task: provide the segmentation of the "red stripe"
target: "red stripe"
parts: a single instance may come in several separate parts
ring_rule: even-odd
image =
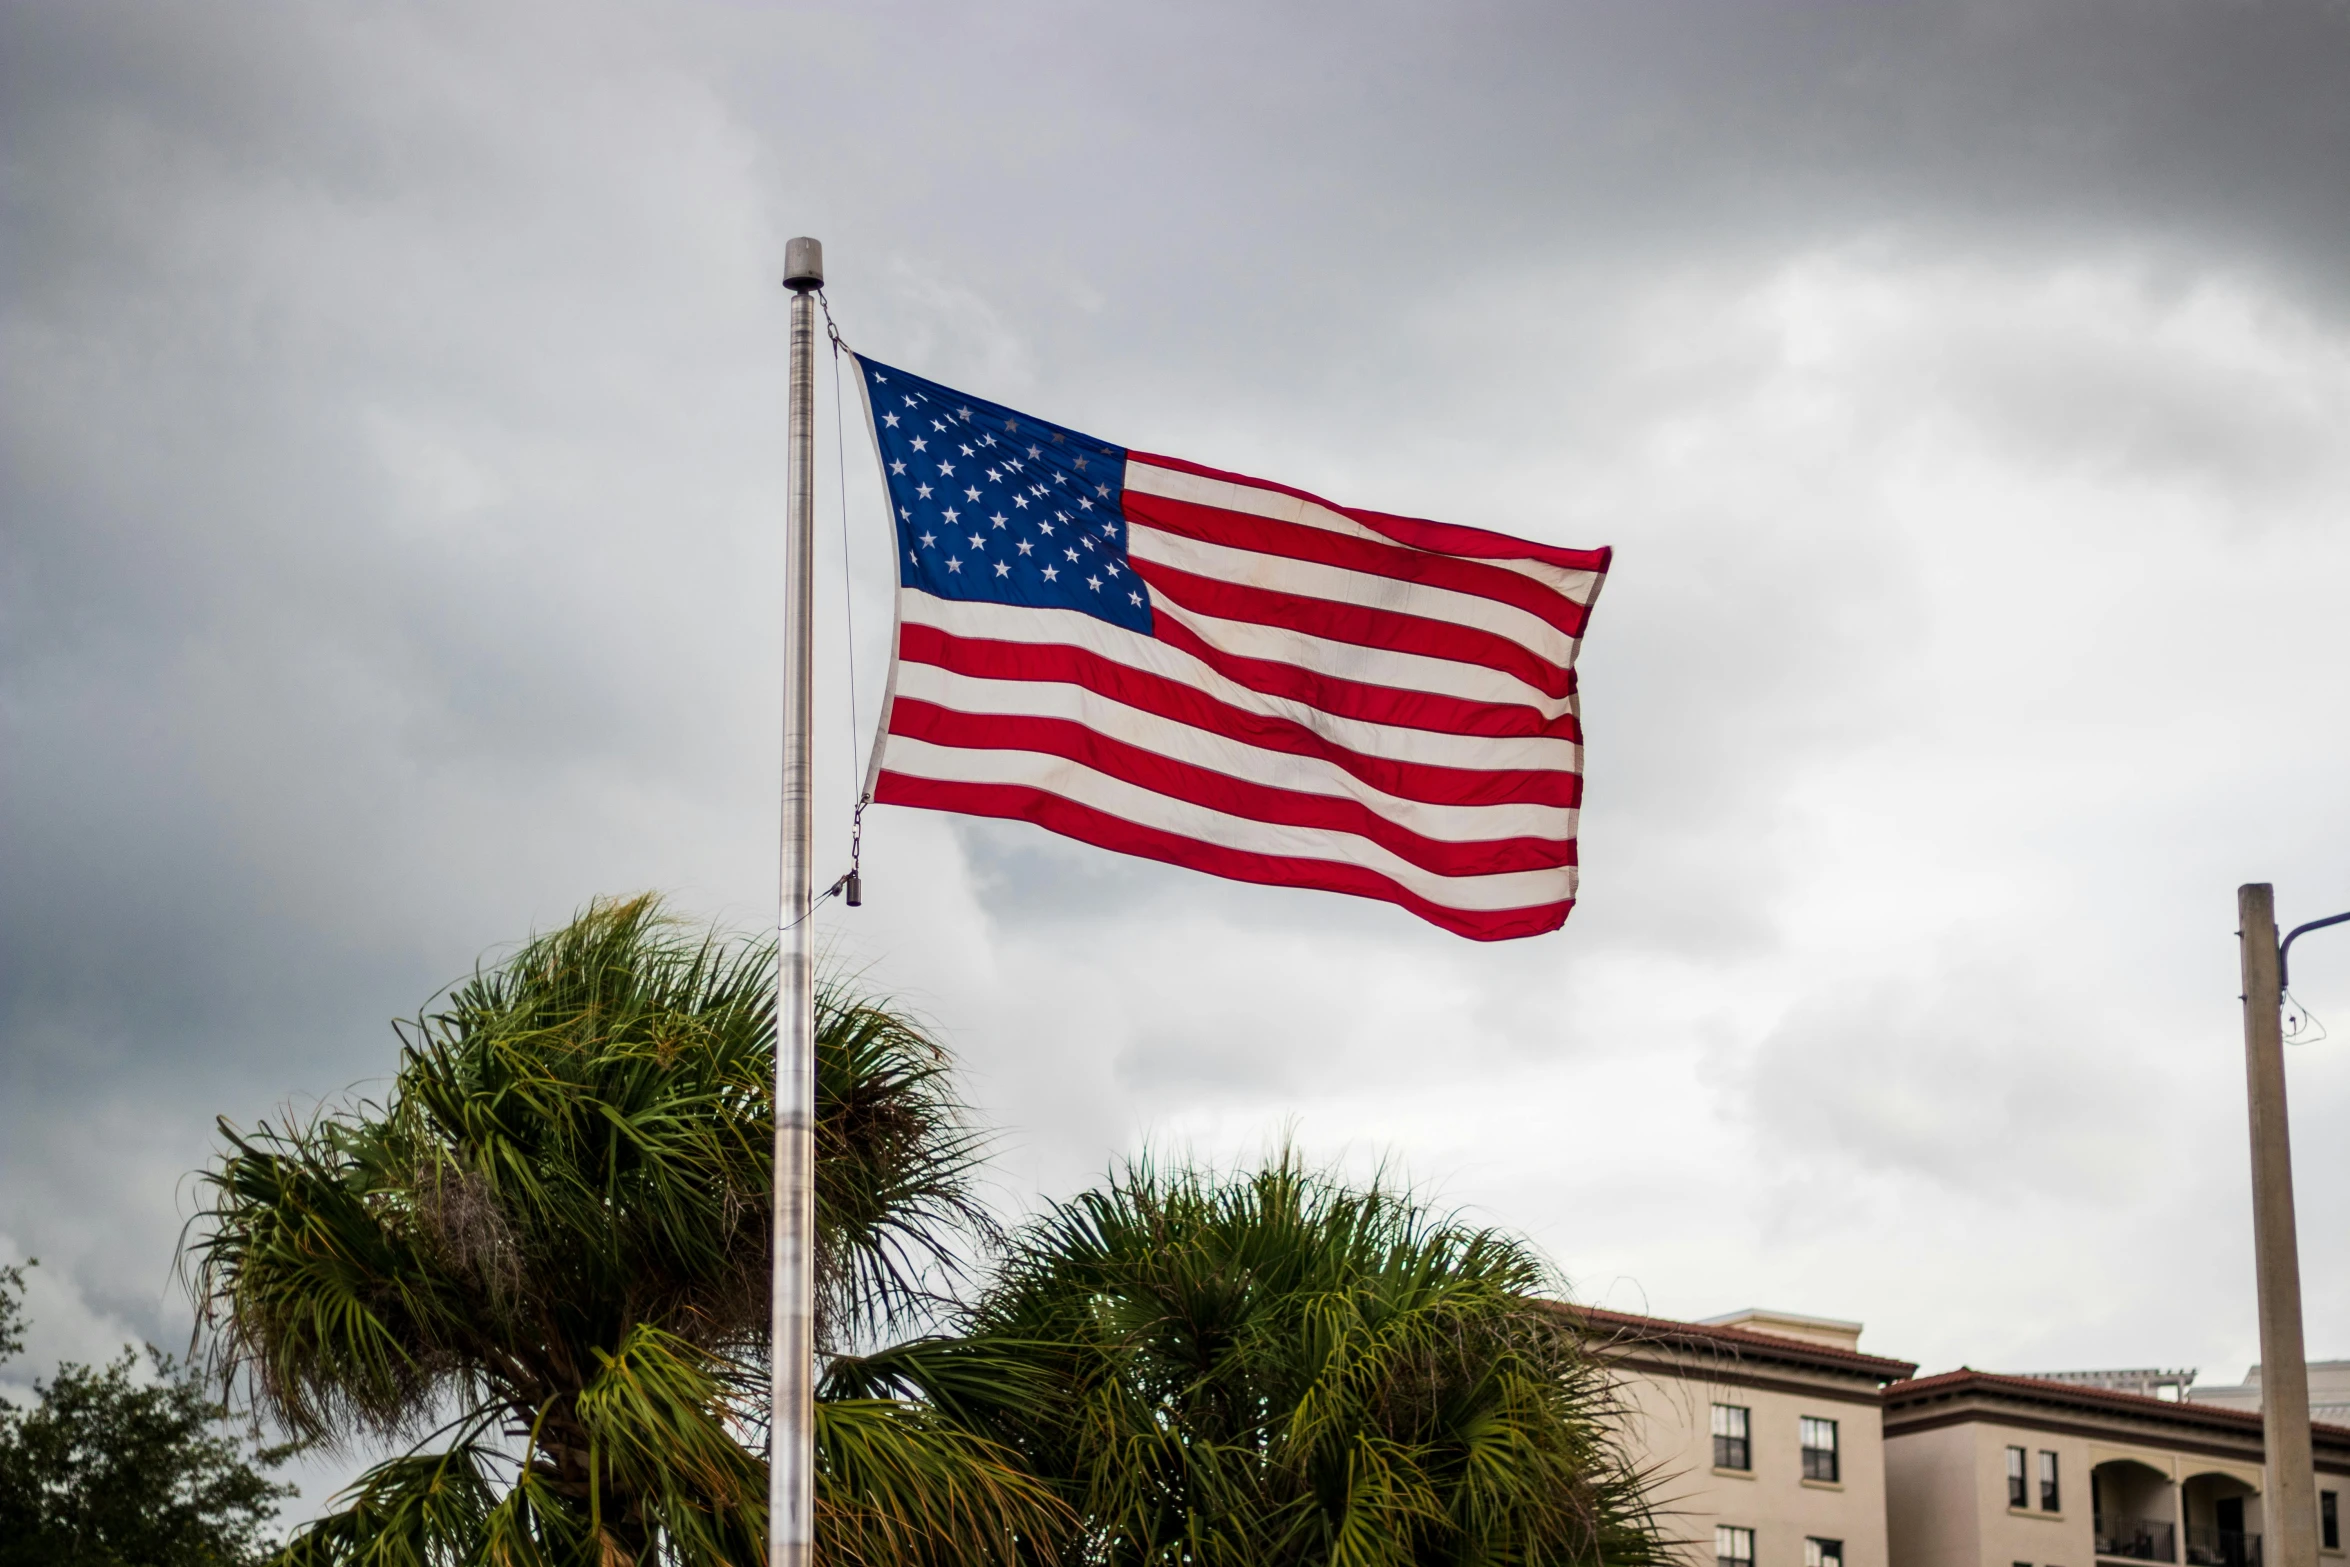
[[[1584,606],[1533,578],[1505,567],[1347,536],[1325,529],[1129,490],[1122,501],[1130,521],[1206,543],[1376,575],[1496,601],[1526,611],[1572,637],[1580,637],[1588,614]]]
[[[1475,664],[1515,676],[1547,696],[1563,698],[1571,688],[1571,672],[1499,634],[1429,618],[1214,579],[1150,561],[1132,559],[1130,568],[1156,592],[1185,607],[1219,618],[1289,628],[1337,642]]]
[[[1294,700],[1337,716],[1446,734],[1497,738],[1542,737],[1581,743],[1580,719],[1571,711],[1549,718],[1531,704],[1484,703],[1452,696],[1356,682],[1285,662],[1247,657],[1217,648],[1172,616],[1154,611],[1153,636],[1194,656],[1234,682],[1255,691]]]
[[[1287,495],[1329,508],[1398,543],[1437,553],[1473,558],[1534,560],[1574,569],[1606,573],[1612,557],[1612,549],[1578,550],[1546,545],[1480,529],[1341,506],[1303,490],[1178,459],[1129,450],[1128,460]]]
[[[1349,749],[1292,720],[1254,712],[1223,702],[1188,684],[1066,645],[1021,643],[958,637],[931,626],[901,625],[899,657],[904,661],[931,664],[973,677],[1008,680],[1049,680],[1075,685],[1142,711],[1268,750],[1326,761],[1382,792],[1429,803],[1448,805],[1534,804],[1569,807],[1580,804],[1581,776],[1566,769],[1468,769],[1374,757]]]
[[[1576,863],[1576,841],[1522,836],[1465,842],[1432,839],[1407,829],[1359,800],[1276,788],[1180,760],[1102,734],[1073,720],[959,711],[901,695],[891,706],[890,733],[957,748],[1030,751],[1061,757],[1149,791],[1237,817],[1277,825],[1351,833],[1376,844],[1421,869],[1444,876],[1472,876],[1555,869]]]
[[[967,814],[1029,821],[1054,832],[1108,849],[1241,881],[1343,893],[1395,903],[1448,931],[1478,940],[1495,941],[1545,933],[1562,925],[1573,905],[1573,899],[1513,910],[1467,911],[1441,907],[1364,867],[1340,862],[1253,854],[1225,848],[1138,824],[1044,791],[1023,786],[961,783],[921,779],[885,770],[877,781],[876,801]]]

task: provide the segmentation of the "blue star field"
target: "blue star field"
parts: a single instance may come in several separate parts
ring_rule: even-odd
[[[1152,625],[1149,590],[1129,565],[1121,498],[1126,450],[859,356],[854,360],[864,381],[896,525],[901,584],[942,597],[1083,612],[1146,634]]]

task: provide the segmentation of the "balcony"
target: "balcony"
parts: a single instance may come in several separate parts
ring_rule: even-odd
[[[2189,1528],[2186,1541],[2186,1561],[2189,1567],[2262,1567],[2261,1537],[2259,1533],[2209,1528]]]
[[[2122,1519],[2110,1523],[2100,1518],[2095,1525],[2095,1551],[2098,1556],[2150,1562],[2173,1563],[2177,1562],[2174,1524],[2168,1521]]]

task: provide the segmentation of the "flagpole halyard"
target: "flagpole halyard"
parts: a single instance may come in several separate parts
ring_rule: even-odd
[[[815,1088],[812,914],[813,498],[813,292],[823,285],[821,245],[803,236],[787,242],[784,284],[792,291],[789,383],[783,743],[776,1053],[768,1567],[809,1567],[813,1559],[814,1248],[814,1140]]]

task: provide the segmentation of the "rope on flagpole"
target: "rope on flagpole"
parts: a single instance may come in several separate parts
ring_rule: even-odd
[[[845,473],[845,434],[846,412],[841,383],[840,362],[846,346],[830,313],[828,300],[820,287],[816,292],[831,345],[835,386],[836,465],[838,476],[838,502],[841,528],[845,631],[848,650],[848,687],[851,740],[848,755],[857,757],[860,731],[858,712],[855,638],[849,526]],[[852,809],[850,868],[830,892],[845,892],[845,904],[850,907],[861,907],[861,837],[863,812],[869,801],[859,784]]]

